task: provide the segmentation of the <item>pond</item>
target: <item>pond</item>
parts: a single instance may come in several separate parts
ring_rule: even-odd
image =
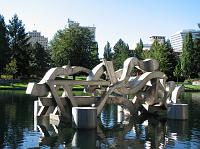
[[[57,126],[49,124],[49,119],[44,119],[38,120],[38,125],[34,125],[33,108],[33,104],[35,99],[37,98],[25,95],[24,91],[1,91],[0,92],[0,148],[68,148],[91,149],[97,148],[101,149],[114,148],[124,149],[141,148],[190,148],[195,149],[200,148],[200,117],[199,119],[200,111],[200,93],[184,93],[183,95],[182,102],[189,104],[189,120],[183,121],[178,121],[161,119],[151,116],[132,118],[128,124],[117,122],[117,117],[116,113],[117,107],[113,105],[105,107],[104,111],[101,114],[98,127],[96,130],[86,131],[87,130],[77,131],[71,128],[71,126],[63,125]]]

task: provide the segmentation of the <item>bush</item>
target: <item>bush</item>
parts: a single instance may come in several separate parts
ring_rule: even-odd
[[[192,82],[197,81],[199,81],[200,79],[198,78],[194,78],[196,79],[186,79],[184,82],[184,84],[188,84],[192,85]]]
[[[193,79],[186,79],[184,82],[184,84],[192,84]]]

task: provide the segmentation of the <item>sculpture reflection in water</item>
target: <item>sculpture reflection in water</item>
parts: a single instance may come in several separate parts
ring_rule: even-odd
[[[39,130],[41,133],[40,142],[39,146],[45,146],[57,148],[69,148],[92,149],[97,148],[101,149],[106,148],[164,148],[168,146],[174,146],[177,139],[186,140],[184,139],[188,138],[187,133],[188,128],[187,121],[167,120],[164,118],[157,117],[150,115],[142,115],[135,117],[130,117],[119,122],[118,115],[117,106],[110,105],[106,107],[102,112],[100,117],[98,120],[98,125],[96,129],[84,130],[86,129],[79,129],[77,130],[72,128],[71,125],[67,125],[62,123],[57,124],[52,121],[49,122],[49,117],[43,118],[38,118],[35,122],[36,130]]]

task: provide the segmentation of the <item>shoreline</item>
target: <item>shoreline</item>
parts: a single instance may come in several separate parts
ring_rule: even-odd
[[[4,85],[0,86],[0,90],[26,90],[27,88],[28,87],[24,87],[10,86],[12,85],[9,86],[5,85],[7,86],[2,86]],[[184,93],[185,92],[200,92],[200,89],[197,89],[185,87]],[[77,91],[83,90],[83,88],[75,88],[72,90]],[[191,85],[195,87],[197,86],[195,85]],[[196,87],[200,88],[200,86],[198,86]]]

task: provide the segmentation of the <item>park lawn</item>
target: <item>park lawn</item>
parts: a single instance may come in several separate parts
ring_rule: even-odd
[[[19,83],[15,83],[11,84],[13,83],[7,84],[0,84],[0,89],[24,89],[24,90],[26,89],[29,82],[38,82],[41,80],[32,80],[26,79],[28,80],[23,80]],[[73,88],[75,90],[83,90],[84,88],[84,86],[80,85],[74,85]],[[86,77],[84,76],[76,76],[76,80],[86,80]],[[72,79],[72,76],[71,76],[69,77],[68,78],[68,79]]]
[[[22,89],[25,88],[23,89],[27,88],[27,83],[13,83],[15,84],[5,85],[0,85],[0,89],[11,89],[20,88]]]
[[[27,88],[28,82],[39,82],[39,80],[23,80],[19,83],[14,83],[3,85],[0,84],[0,89],[23,89],[25,90]],[[184,86],[186,91],[200,91],[200,85],[193,85],[186,83],[180,82],[176,84],[178,85],[182,85]],[[84,87],[83,85],[74,85],[73,88],[73,90],[79,92],[79,91],[83,91]],[[76,80],[86,80],[86,76],[76,76]],[[70,77],[67,78],[71,80],[72,78],[72,77],[71,75]]]
[[[185,84],[184,85],[186,92],[187,90],[192,91],[200,91],[200,86],[199,85],[195,85]]]

